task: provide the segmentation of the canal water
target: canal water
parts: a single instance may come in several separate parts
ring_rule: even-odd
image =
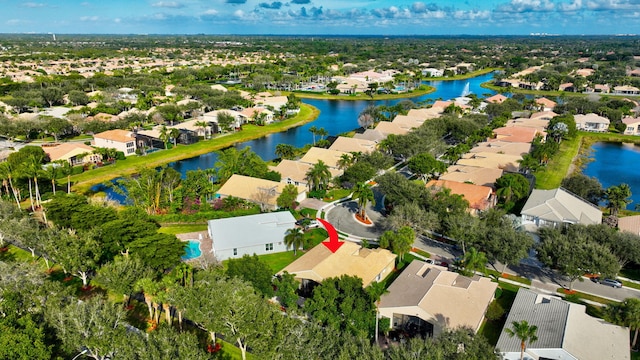
[[[640,164],[640,147],[626,143],[599,142],[592,145],[592,155],[593,161],[589,162],[583,170],[583,174],[588,176],[597,178],[605,189],[611,186],[625,183],[629,185],[632,193],[631,199],[634,201],[628,205],[626,209],[634,209],[636,204],[640,204],[640,167],[636,164]]]

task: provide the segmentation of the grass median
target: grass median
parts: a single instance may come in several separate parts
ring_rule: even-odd
[[[313,106],[302,104],[299,114],[292,118],[265,126],[259,126],[250,124],[244,125],[242,131],[225,134],[210,140],[201,141],[195,144],[180,146],[165,150],[157,151],[144,156],[133,156],[114,164],[91,170],[71,177],[74,191],[84,193],[88,192],[91,186],[105,182],[120,176],[136,174],[140,168],[161,166],[168,163],[186,159],[226,148],[238,143],[259,138],[268,134],[281,132],[294,127],[300,126],[316,119],[319,114],[319,110]]]

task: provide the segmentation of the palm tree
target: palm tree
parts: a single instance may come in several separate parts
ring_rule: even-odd
[[[610,211],[610,215],[617,216],[619,210],[625,208],[632,201],[628,199],[631,197],[631,192],[630,188],[628,184],[623,183],[617,186],[614,185],[608,188],[605,193],[605,197],[607,201],[607,207]]]
[[[287,248],[292,247],[294,252],[294,258],[297,254],[297,248],[303,248],[305,244],[304,234],[301,228],[296,227],[287,230],[284,238],[284,242]]]
[[[171,130],[169,132],[170,137],[173,139],[174,147],[177,146],[177,141],[180,135],[180,130],[176,128],[171,128]]]
[[[529,325],[525,319],[519,322],[513,321],[512,324],[513,329],[505,328],[505,332],[511,337],[516,336],[521,340],[521,360],[524,360],[524,352],[526,348],[526,342],[532,343],[538,340],[537,335],[537,326],[533,325]]]
[[[370,185],[366,183],[358,183],[352,195],[352,199],[353,198],[358,200],[359,211],[360,217],[364,220],[366,220],[366,215],[365,211],[366,205],[370,202],[375,205],[375,199],[373,191]]]
[[[332,176],[328,166],[321,160],[317,160],[319,161],[314,165],[307,171],[305,179],[308,181],[310,190],[312,191],[317,190],[322,190],[326,189],[327,183],[331,180]]]
[[[51,181],[53,195],[57,194],[56,193],[56,180],[59,175],[60,175],[60,165],[55,163],[50,164],[47,166],[45,171],[47,175]]]
[[[631,348],[634,349],[636,345],[640,328],[640,300],[635,298],[627,298],[622,302],[609,304],[604,310],[604,318],[608,321],[615,324],[628,327],[635,332],[631,344]]]
[[[317,128],[316,134],[320,136],[320,141],[324,140],[324,137],[328,135],[328,131],[327,130],[323,128],[319,128],[318,130]]]
[[[486,269],[487,258],[484,252],[479,252],[472,246],[465,254],[463,261],[465,269],[472,272],[472,276],[477,270],[481,270],[484,272]]]
[[[315,126],[311,126],[309,129],[313,136],[313,145],[317,144],[316,143],[315,137],[318,133],[318,128]]]
[[[339,169],[343,170],[347,168],[353,164],[356,157],[351,154],[345,153],[344,155],[343,153],[337,163]]]
[[[207,131],[206,130],[208,126],[208,123],[205,121],[197,121],[196,123],[195,121],[195,126],[199,128],[199,130],[201,130],[203,134],[203,136],[206,140],[207,135]],[[200,133],[200,131],[197,132]]]
[[[9,162],[2,162],[0,165],[0,176],[3,180],[3,184],[8,192],[10,188],[12,193],[15,200],[18,208],[20,208],[20,201],[18,197],[18,191],[14,188],[13,183],[13,170],[11,167]]]
[[[159,136],[160,140],[164,143],[165,149],[168,148],[168,140],[170,135],[169,134],[169,129],[164,125],[162,125],[159,131]]]

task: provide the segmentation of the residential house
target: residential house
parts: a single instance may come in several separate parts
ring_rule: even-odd
[[[540,107],[542,111],[551,111],[556,107],[557,103],[549,99],[543,97],[535,100],[536,104],[538,104]]]
[[[496,153],[486,152],[480,152],[476,153],[468,153],[456,162],[457,165],[474,166],[487,168],[500,169],[504,171],[517,172],[519,168],[519,161],[522,157],[519,155],[513,155]]]
[[[98,154],[94,154],[95,149],[93,147],[80,143],[65,143],[55,146],[43,146],[44,152],[48,155],[51,162],[63,160],[68,162],[71,166],[82,165],[89,163],[98,163],[102,161],[102,156]]]
[[[345,241],[336,252],[332,252],[322,244],[317,245],[283,269],[279,274],[286,272],[294,275],[297,280],[301,281],[302,289],[309,290],[327,278],[338,277],[343,275],[354,276],[362,278],[364,288],[374,282],[379,282],[385,278],[394,270],[396,255],[385,249],[378,248],[374,249],[363,248],[357,243]]]
[[[307,173],[314,165],[303,162],[284,159],[276,166],[269,168],[281,174],[281,182],[288,184],[293,184],[297,186],[308,186]],[[328,167],[332,177],[333,178],[343,175],[343,170],[332,167]]]
[[[503,127],[494,129],[493,132],[495,137],[492,139],[487,140],[489,141],[517,142],[524,142],[531,143],[533,140],[540,132],[536,129],[531,127],[513,126]]]
[[[208,233],[213,243],[213,253],[218,261],[223,261],[232,258],[239,258],[245,255],[262,255],[287,251],[287,247],[284,243],[284,238],[288,229],[294,229],[296,220],[289,211],[281,211],[252,215],[218,219],[208,221]]]
[[[136,151],[136,139],[131,131],[115,129],[99,133],[94,135],[94,147],[114,148],[118,151],[123,152],[125,156],[135,155]]]
[[[626,126],[624,133],[626,135],[640,135],[640,118],[636,117],[626,117],[622,119],[622,121]]]
[[[282,193],[283,189],[287,184],[280,182],[234,174],[222,186],[215,195],[219,198],[234,197],[259,204],[265,210],[275,210],[278,208],[276,200]],[[298,194],[296,201],[300,202],[306,198],[306,190],[304,186],[297,186]]]
[[[444,71],[443,69],[429,68],[425,68],[421,69],[422,76],[436,77],[440,77],[444,76]]]
[[[447,172],[439,177],[440,180],[456,181],[459,182],[486,186],[494,188],[495,184],[495,181],[503,175],[503,170],[498,168],[487,168],[475,166],[468,166],[457,164],[448,167]]]
[[[573,83],[564,83],[559,85],[559,91],[574,92],[578,91],[577,90]]]
[[[640,90],[636,87],[625,85],[621,85],[623,86],[616,86],[612,89],[614,94],[627,95],[636,95],[640,94]]]
[[[243,124],[247,123],[248,117],[237,111],[228,109],[222,110],[216,110],[208,112],[202,115],[199,120],[207,122],[216,125],[212,127],[215,132],[223,131],[227,131],[231,129],[220,129],[220,126],[218,122],[218,116],[221,114],[226,114],[231,115],[235,120],[230,124],[230,128],[239,128]]]
[[[586,306],[566,301],[557,296],[539,294],[526,288],[520,288],[516,296],[496,345],[504,360],[519,360],[521,356],[521,340],[516,336],[510,336],[505,329],[513,329],[512,323],[525,321],[531,326],[537,326],[537,341],[527,341],[524,355],[524,359],[539,359],[560,360],[569,359],[592,360],[620,360],[631,359],[629,345],[629,329],[608,323],[601,319],[586,315]]]
[[[599,132],[607,132],[609,127],[610,121],[606,118],[593,113],[583,115],[581,114],[573,115],[576,123],[576,128],[580,130]]]
[[[584,69],[579,69],[575,71],[575,75],[585,77],[587,77],[594,74],[596,70],[588,68],[582,68]]]
[[[537,226],[551,226],[555,227],[567,224],[575,224],[577,223],[587,225],[602,223],[602,212],[598,207],[570,192],[562,188],[556,188],[558,189],[546,190],[533,189],[521,212],[523,223],[531,223]]]
[[[485,102],[489,103],[493,103],[500,104],[504,102],[504,101],[508,99],[507,97],[503,95],[498,93],[498,94],[491,96],[485,99]]]
[[[509,142],[495,141],[493,142],[483,142],[479,143],[473,148],[468,153],[495,153],[509,155],[517,155],[522,156],[530,152],[531,147],[530,143]]]
[[[340,81],[336,88],[338,90],[342,93],[347,94],[364,93],[368,88],[368,83],[359,80],[348,78]]]
[[[375,130],[385,135],[385,137],[391,134],[400,135],[404,135],[410,132],[413,128],[410,126],[403,124],[394,123],[386,121],[381,121],[376,125]]]
[[[609,85],[605,84],[595,84],[593,90],[593,92],[598,93],[609,93],[611,90]]]
[[[432,108],[427,108],[411,109],[407,112],[407,116],[411,116],[419,118],[426,119],[425,120],[439,117],[442,113],[444,109],[435,107],[437,108],[430,107]]]
[[[298,161],[312,165],[316,165],[320,159],[330,168],[339,169],[338,163],[343,154],[348,154],[347,152],[332,150],[328,149],[315,147],[311,147],[303,157]]]
[[[409,264],[389,287],[388,292],[382,295],[378,308],[381,316],[390,319],[391,328],[435,337],[446,330],[467,327],[477,332],[481,325],[486,311],[493,298],[498,284],[493,282],[489,278],[476,276],[471,278],[449,271],[442,267],[415,260]]]
[[[425,185],[436,193],[444,189],[449,189],[451,194],[460,195],[469,203],[469,212],[474,215],[480,212],[488,210],[496,205],[496,198],[492,187],[439,179],[441,180],[431,180]]]
[[[368,154],[376,150],[377,142],[370,140],[339,136],[328,149],[332,150],[350,153],[356,152],[357,153]]]
[[[258,119],[262,119],[263,124],[271,124],[274,120],[274,113],[266,108],[258,107],[248,107],[239,112],[243,115],[251,122],[255,123]]]
[[[537,112],[530,115],[528,119],[535,120],[542,120],[549,121],[555,117],[560,115],[552,111],[540,111],[542,112]]]
[[[635,235],[640,235],[640,215],[635,215],[633,216],[626,216],[618,218],[617,226],[620,231],[631,233]]]
[[[377,143],[381,142],[380,141],[385,139],[387,135],[382,133],[381,132],[374,129],[367,129],[362,133],[356,133],[354,136],[355,139],[361,139],[373,141]]]
[[[537,130],[537,134],[542,135],[544,139],[546,135],[546,129],[548,125],[549,121],[542,119],[521,118],[518,118],[507,121],[506,127],[515,127],[513,126],[522,127],[527,127],[532,128]]]

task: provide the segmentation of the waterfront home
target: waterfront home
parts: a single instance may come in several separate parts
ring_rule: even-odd
[[[102,161],[102,156],[98,154],[94,154],[95,149],[93,147],[80,143],[65,143],[55,146],[42,146],[44,152],[48,155],[51,162],[63,160],[68,162],[71,166],[82,165],[89,163],[98,163]]]
[[[556,227],[568,224],[580,224],[589,225],[602,223],[602,212],[598,207],[570,192],[562,188],[544,190],[534,189],[527,200],[521,212],[523,224],[531,223],[537,226],[549,226]]]
[[[94,135],[94,143],[95,147],[114,148],[119,151],[123,152],[125,156],[135,155],[136,149],[136,139],[131,131],[117,129],[102,132]]]
[[[396,256],[388,250],[379,248],[375,249],[362,248],[358,243],[346,241],[334,252],[330,251],[325,245],[319,244],[310,250],[283,269],[279,274],[286,272],[294,275],[295,279],[301,282],[301,289],[309,290],[327,278],[338,277],[345,275],[359,277],[363,283],[364,288],[374,282],[379,282],[388,276],[394,269]]]
[[[223,131],[227,131],[232,129],[239,128],[243,124],[247,123],[248,117],[237,111],[228,109],[222,110],[216,110],[205,113],[197,120],[208,122],[206,123],[215,124],[212,129],[216,132]],[[232,116],[235,120],[229,125],[229,129],[221,129],[218,121],[218,117],[220,114],[224,114]]]
[[[507,121],[505,127],[512,127],[516,126],[521,127],[527,127],[532,128],[537,130],[537,134],[542,135],[544,140],[546,136],[546,129],[548,125],[548,120],[541,119],[521,118],[518,118]]]
[[[287,251],[287,247],[284,243],[284,238],[288,229],[294,229],[296,220],[289,211],[281,211],[252,215],[218,219],[208,221],[208,233],[213,245],[212,251],[219,262],[232,258],[239,258],[245,255],[262,255]]]
[[[410,132],[413,128],[405,124],[401,124],[385,121],[381,121],[376,125],[375,130],[383,134],[385,137],[391,134],[398,135],[404,135]]]
[[[630,117],[630,116],[622,119],[622,121],[626,126],[624,133],[626,135],[640,135],[640,118],[636,117]]]
[[[308,163],[284,159],[278,165],[270,167],[270,169],[281,174],[281,182],[288,184],[293,184],[297,186],[309,186],[306,173],[314,166]],[[343,175],[343,170],[332,167],[328,168],[332,178],[333,178]]]
[[[512,305],[496,346],[499,350],[504,360],[521,360],[522,343],[518,336],[510,336],[505,329],[513,330],[513,322],[525,321],[531,326],[537,326],[537,341],[527,341],[524,353],[524,359],[542,359],[619,360],[630,359],[629,336],[628,328],[611,324],[601,319],[586,315],[586,306],[566,301],[557,296],[537,293],[528,289],[520,288]]]
[[[535,100],[536,104],[539,105],[540,109],[543,111],[551,111],[556,107],[557,103],[549,99],[543,97]]]
[[[610,121],[606,118],[593,113],[583,115],[581,114],[574,115],[575,122],[576,124],[576,128],[580,130],[598,132],[607,132],[609,128]]]
[[[377,142],[370,140],[340,136],[333,142],[333,144],[328,148],[331,150],[344,152],[351,153],[355,152],[356,153],[368,154],[374,151],[377,146]]]
[[[230,196],[259,204],[264,211],[277,209],[277,198],[281,195],[284,188],[287,184],[280,182],[234,174],[222,186],[215,195],[219,198],[231,197]],[[296,201],[300,202],[306,198],[306,190],[304,186],[297,186],[298,194]]]
[[[621,85],[623,86],[616,86],[612,89],[614,94],[627,95],[636,95],[640,94],[640,90],[636,87],[625,85]]]
[[[475,166],[468,166],[457,164],[448,167],[446,173],[439,177],[440,180],[447,180],[486,186],[494,188],[495,184],[495,181],[503,175],[503,170],[498,168],[487,168]]]
[[[492,282],[489,278],[476,276],[470,278],[448,270],[446,268],[426,263],[422,261],[414,260],[409,264],[389,287],[388,292],[382,295],[378,308],[381,315],[389,319],[391,328],[427,336],[436,336],[446,330],[467,327],[477,332],[481,325],[487,308],[493,299],[498,283]]]
[[[500,104],[504,102],[504,101],[508,99],[507,97],[503,95],[498,93],[498,94],[491,96],[485,99],[485,102],[489,103],[493,103]]]
[[[362,139],[374,141],[378,143],[386,138],[387,135],[380,132],[380,131],[373,129],[367,129],[362,133],[356,133],[354,136],[355,139]]]
[[[441,180],[432,180],[427,183],[426,187],[434,192],[439,192],[445,189],[449,189],[451,194],[460,195],[469,203],[468,211],[474,216],[480,212],[488,210],[496,205],[496,198],[492,187],[485,186],[453,181],[440,179]]]

